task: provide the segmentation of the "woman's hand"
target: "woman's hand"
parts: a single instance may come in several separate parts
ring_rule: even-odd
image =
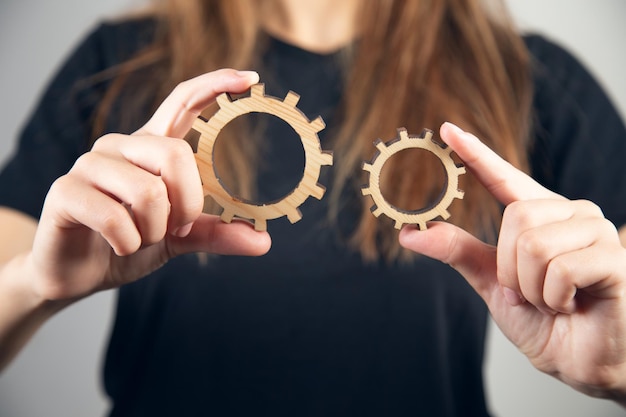
[[[47,299],[69,299],[81,297],[96,291],[120,286],[146,275],[176,255],[192,252],[208,252],[224,254],[261,255],[269,250],[270,240],[268,233],[256,232],[245,223],[223,224],[218,217],[202,214],[203,192],[192,149],[182,138],[187,133],[196,117],[222,92],[241,93],[258,81],[258,74],[227,69],[203,75],[180,84],[162,104],[147,124],[132,135],[109,134],[99,139],[91,151],[81,156],[68,174],[58,179],[52,186],[46,199],[36,234],[30,259],[35,291]]]
[[[451,224],[434,221],[427,230],[419,231],[414,227],[405,227],[400,234],[400,242],[405,247],[447,263],[460,272],[487,303],[493,318],[503,332],[537,368],[558,378],[581,391],[594,396],[612,398],[626,405],[626,250],[621,244],[616,227],[605,218],[597,206],[587,201],[571,201],[546,189],[502,159],[475,137],[450,124],[443,124],[440,135],[485,187],[500,201],[506,205],[497,247],[490,246]]]

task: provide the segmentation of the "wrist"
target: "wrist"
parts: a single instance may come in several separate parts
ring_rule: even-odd
[[[31,264],[29,254],[22,254],[16,256],[0,267],[0,370],[9,363],[35,332],[47,319],[72,302],[71,300],[54,301],[45,299],[35,289],[34,282],[34,269]]]
[[[626,369],[622,366],[616,366],[610,370],[609,369],[602,379],[595,379],[592,384],[588,381],[585,383],[575,382],[566,378],[561,380],[576,390],[591,397],[612,401],[626,409]]]
[[[42,292],[37,290],[36,281],[36,271],[32,262],[32,258],[30,253],[24,253],[16,256],[10,261],[0,268],[0,285],[1,291],[6,293],[12,299],[11,303],[14,310],[20,310],[25,313],[34,314],[44,314],[48,312],[52,314],[71,302],[66,300],[51,300],[45,297]]]

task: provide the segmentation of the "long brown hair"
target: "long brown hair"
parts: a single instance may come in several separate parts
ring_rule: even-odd
[[[413,134],[419,134],[425,128],[436,130],[445,121],[451,121],[476,134],[499,154],[521,169],[527,169],[527,142],[532,94],[529,59],[524,43],[512,24],[503,4],[478,0],[369,0],[359,13],[359,41],[350,52],[342,110],[344,123],[334,142],[335,176],[328,193],[330,204],[329,220],[336,220],[340,205],[340,194],[345,187],[359,187],[366,179],[358,175],[362,161],[371,159],[375,149],[372,144],[375,139],[389,140],[396,136],[398,128],[403,127]],[[130,70],[159,61],[164,71],[156,71],[161,99],[179,82],[205,72],[224,67],[250,68],[257,59],[263,37],[258,11],[260,2],[252,0],[168,0],[157,3],[151,12],[161,24],[159,33],[152,45],[126,65]],[[414,153],[405,151],[393,156],[393,164],[386,164],[381,180],[381,189],[393,205],[410,210],[428,206],[441,189],[442,168],[438,160],[428,157],[416,165]],[[500,206],[471,175],[462,176],[465,197],[461,204],[455,200],[450,209],[453,222],[483,237],[487,231],[493,231],[499,222]],[[371,201],[364,197],[358,226],[349,241],[367,259],[397,259],[407,255],[400,247],[392,224],[370,214]],[[241,195],[253,195],[253,165],[237,138],[246,137],[234,134],[223,141],[222,160],[218,168],[221,176],[236,172],[235,191]],[[124,83],[121,76],[109,91],[100,109],[99,119],[103,120]]]

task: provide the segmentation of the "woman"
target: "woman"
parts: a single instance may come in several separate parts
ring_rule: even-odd
[[[100,27],[82,44],[57,77],[24,135],[20,151],[1,176],[2,226],[24,240],[2,243],[3,267],[0,277],[2,363],[6,363],[43,321],[60,309],[93,292],[122,286],[104,376],[114,415],[158,414],[235,414],[486,415],[481,373],[487,307],[504,332],[537,366],[583,392],[624,402],[624,271],[625,256],[616,229],[626,222],[620,157],[626,156],[624,127],[599,88],[574,59],[539,37],[522,39],[477,1],[373,2],[364,10],[359,2],[227,1],[169,2],[150,17]],[[201,185],[192,151],[181,139],[219,92],[243,93],[260,78],[269,94],[283,98],[290,89],[301,95],[298,107],[311,118],[321,115],[328,125],[320,134],[323,148],[334,150],[334,167],[323,170],[320,182],[329,188],[324,200],[304,203],[302,220],[292,225],[284,217],[268,224],[272,239],[242,223],[222,224],[217,217],[199,213],[203,206]],[[451,207],[453,224],[434,222],[423,232],[406,226],[398,237],[390,223],[370,215],[371,201],[360,196],[361,162],[372,157],[374,138],[391,139],[399,126],[415,133],[441,125],[441,137],[468,167],[464,199]],[[271,201],[292,188],[302,161],[289,128],[276,119],[250,117],[221,134],[216,159],[220,175],[234,193],[252,200]],[[411,209],[425,206],[441,188],[437,163],[409,153],[395,156],[381,186],[396,206]],[[499,225],[497,251],[463,230],[488,240]],[[477,134],[483,142],[447,123],[447,119]],[[197,256],[195,252],[262,256]],[[209,199],[206,211],[219,210]],[[590,178],[588,163],[599,172]],[[540,185],[517,168],[531,172]],[[223,68],[254,69],[244,73]]]

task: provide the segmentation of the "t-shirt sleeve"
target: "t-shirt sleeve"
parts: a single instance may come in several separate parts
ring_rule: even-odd
[[[51,185],[55,180],[69,171],[78,157],[89,149],[93,139],[92,134],[94,114],[111,80],[111,69],[132,56],[140,49],[150,43],[154,34],[154,22],[150,20],[129,20],[115,22],[103,22],[93,28],[77,45],[52,78],[20,134],[16,149],[0,172],[0,205],[16,209],[35,218],[39,218],[44,199]]]
[[[98,33],[96,29],[84,39],[73,51],[49,83],[35,109],[23,128],[15,151],[0,172],[0,205],[13,208],[38,218],[46,194],[53,181],[67,172],[89,143],[89,122],[93,108],[87,101],[89,95],[84,93],[90,89],[85,87],[90,81],[90,77],[100,69],[98,53]]]
[[[565,49],[542,37],[536,35],[527,37],[526,41],[534,60],[533,69],[535,82],[534,117],[534,141],[531,145],[531,168],[534,177],[547,187],[571,199],[588,199],[599,205],[606,217],[618,226],[626,224],[626,128],[622,118],[603,88],[584,65]]]

